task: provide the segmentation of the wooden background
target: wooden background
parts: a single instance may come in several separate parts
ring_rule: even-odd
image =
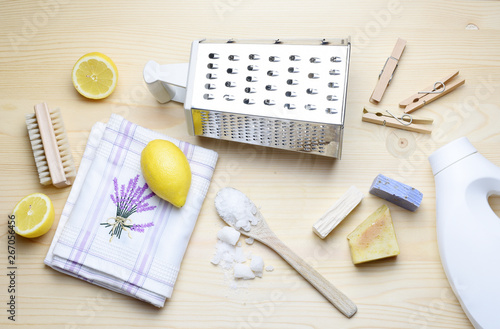
[[[392,328],[472,328],[445,279],[436,244],[434,183],[427,157],[437,148],[458,137],[467,136],[482,154],[500,166],[500,59],[500,3],[493,1],[318,1],[223,0],[209,1],[73,1],[65,0],[0,1],[0,217],[0,323],[1,327],[74,328]],[[57,222],[70,189],[45,188],[39,185],[23,115],[32,112],[33,105],[42,101],[61,108],[74,158],[78,165],[91,127],[96,121],[106,121],[114,112],[137,124],[218,151],[219,160],[213,181],[183,262],[173,296],[162,310],[59,273],[42,264],[57,225],[45,236],[30,240],[19,237],[16,241],[17,273],[17,322],[7,321],[7,216],[22,196],[41,191],[53,199]],[[352,54],[342,161],[314,156],[188,136],[181,104],[160,105],[148,92],[141,77],[144,64],[152,58],[162,64],[188,62],[191,41],[200,38],[324,38],[351,35]],[[234,290],[221,269],[210,264],[216,241],[216,233],[222,224],[213,206],[215,192],[228,185],[244,191],[259,207],[277,235],[357,304],[359,311],[352,319],[346,319],[275,254],[260,244],[243,247],[261,256],[276,269],[262,278],[242,283]],[[353,184],[367,194],[372,180],[379,172],[415,187],[424,193],[423,205],[414,214],[389,203],[401,251],[399,257],[358,266],[352,266],[346,236],[384,201],[368,194],[360,206],[324,241],[312,233],[312,224]],[[397,102],[458,69],[466,81],[465,86],[418,111],[417,115],[435,118],[432,135],[426,136],[360,122],[362,112],[376,83],[377,77],[398,36],[409,41],[393,80],[379,108],[397,111]],[[71,69],[80,55],[99,50],[112,58],[120,71],[118,87],[109,98],[99,101],[86,100],[74,90],[70,77]],[[500,214],[500,198],[493,198],[490,204]]]

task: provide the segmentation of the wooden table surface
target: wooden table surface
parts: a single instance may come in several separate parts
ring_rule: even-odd
[[[0,1],[0,216],[0,326],[26,328],[293,328],[472,328],[452,292],[441,266],[436,240],[435,188],[427,157],[439,147],[456,138],[466,135],[483,155],[500,166],[500,57],[500,5],[493,1],[319,1],[220,0],[212,1],[92,1],[43,0],[39,1]],[[219,159],[213,180],[190,242],[172,298],[160,309],[57,272],[42,264],[70,189],[40,186],[23,116],[33,111],[33,105],[42,101],[61,109],[77,166],[80,162],[89,131],[96,121],[106,122],[112,113],[120,114],[134,123],[219,152]],[[163,64],[189,62],[191,40],[202,38],[325,38],[351,35],[352,53],[342,160],[189,136],[181,103],[158,104],[142,81],[142,69],[150,58]],[[275,270],[253,281],[239,282],[233,288],[224,271],[209,262],[215,250],[216,233],[222,224],[213,206],[215,192],[228,185],[244,191],[258,206],[278,236],[358,305],[358,312],[351,320],[344,317],[278,256],[258,243],[243,248],[263,257]],[[467,84],[416,113],[435,119],[432,135],[422,135],[361,122],[362,107],[366,105],[384,63],[399,36],[409,42],[393,80],[378,108],[398,111],[397,102],[458,69]],[[414,214],[389,203],[402,254],[395,258],[354,266],[351,261],[346,236],[384,201],[367,193],[371,182],[379,172],[417,188],[424,194],[422,205]],[[16,322],[7,320],[7,217],[22,196],[41,191],[53,200],[57,219],[48,235],[34,239],[16,238]],[[81,97],[72,86],[69,72],[80,55],[97,50],[111,56],[120,71],[117,90],[105,100],[93,101]],[[360,206],[323,241],[312,233],[312,224],[353,184],[367,195]],[[500,198],[489,201],[496,212],[500,214]]]

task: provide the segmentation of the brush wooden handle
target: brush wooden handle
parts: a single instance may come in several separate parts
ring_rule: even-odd
[[[346,296],[327,280],[323,276],[296,254],[273,234],[266,237],[260,240],[277,253],[287,262],[327,299],[335,307],[348,318],[352,317],[357,311],[357,306]]]
[[[71,185],[71,184],[66,178],[63,165],[61,159],[53,125],[52,124],[49,110],[46,103],[41,103],[34,106],[35,113],[39,128],[41,138],[43,143],[46,159],[53,185],[60,188]]]

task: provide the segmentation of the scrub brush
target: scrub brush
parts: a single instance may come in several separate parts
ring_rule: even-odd
[[[53,185],[59,188],[71,185],[76,175],[76,171],[61,115],[60,110],[49,110],[47,103],[41,103],[34,106],[35,114],[26,114],[26,123],[40,181],[41,185]]]

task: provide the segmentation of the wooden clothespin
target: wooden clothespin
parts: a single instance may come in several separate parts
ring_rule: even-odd
[[[370,110],[365,107],[363,111],[362,121],[381,125],[389,127],[401,129],[409,131],[422,133],[429,134],[433,131],[428,127],[426,125],[433,123],[433,119],[425,118],[417,118],[405,113],[400,119],[389,111],[382,112],[375,110]]]
[[[437,81],[431,86],[426,88],[425,91],[421,91],[400,102],[398,106],[405,108],[404,113],[410,113],[443,96],[453,91],[457,88],[465,83],[465,79],[461,79],[457,81],[450,81],[460,73],[457,71],[452,74],[446,77],[441,80]]]
[[[394,48],[390,57],[388,57],[380,74],[379,75],[379,79],[375,88],[370,98],[370,102],[376,104],[380,102],[384,94],[387,87],[391,81],[393,77],[395,71],[398,65],[399,60],[404,50],[406,45],[406,41],[400,38],[398,38],[397,42]]]

